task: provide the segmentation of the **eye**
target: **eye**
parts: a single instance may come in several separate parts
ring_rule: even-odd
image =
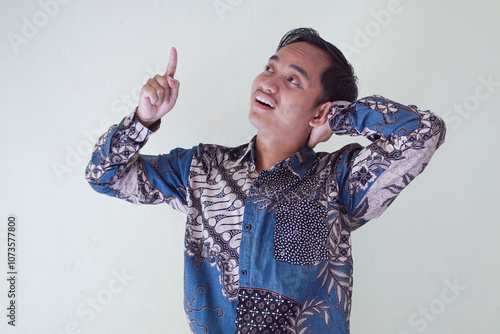
[[[265,71],[268,72],[274,73],[272,72],[274,72],[270,66],[268,65],[265,66]]]
[[[299,85],[298,81],[293,77],[289,77],[287,80],[291,83],[295,85]]]

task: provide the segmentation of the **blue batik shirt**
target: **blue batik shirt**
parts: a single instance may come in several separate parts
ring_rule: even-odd
[[[86,171],[87,179],[96,191],[138,204],[153,204],[166,203],[187,215],[185,239],[185,309],[192,333],[230,333],[349,333],[349,316],[351,308],[353,262],[351,254],[351,232],[382,213],[414,178],[423,171],[434,152],[444,142],[445,128],[443,121],[432,112],[420,110],[414,105],[405,106],[377,95],[349,103],[334,103],[329,114],[329,123],[334,133],[341,135],[361,135],[373,142],[365,147],[354,143],[332,153],[318,153],[306,147],[267,170],[256,173],[254,157],[254,141],[235,148],[204,144],[188,149],[174,149],[169,154],[156,156],[140,155],[139,150],[159,127],[159,121],[149,129],[143,126],[132,113],[118,125],[114,125],[98,141]]]

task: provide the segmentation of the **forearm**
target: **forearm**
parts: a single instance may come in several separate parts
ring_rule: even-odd
[[[421,110],[412,105],[405,106],[377,96],[361,99],[342,108],[332,108],[329,120],[332,131],[337,134],[344,135],[363,135],[373,143],[346,157],[341,166],[350,166],[350,168],[341,168],[339,182],[345,191],[342,196],[352,216],[355,228],[369,220],[378,217],[394,200],[405,187],[419,174],[424,170],[436,150],[444,141],[446,129],[443,121],[433,113],[427,110]]]
[[[388,144],[398,145],[400,149],[412,148],[420,148],[424,146],[425,142],[435,135],[439,135],[439,145],[444,141],[445,131],[445,126],[443,121],[436,115],[428,110],[421,110],[417,107],[413,105],[406,106],[379,96],[370,96],[351,103],[344,102],[338,103],[343,107],[332,107],[330,111],[329,120],[330,127],[335,134],[340,135],[349,135],[354,136],[361,135],[373,142],[385,142]]]
[[[106,133],[101,136],[96,144],[90,161],[86,170],[86,179],[96,191],[111,195],[112,189],[111,187],[122,178],[125,171],[132,166],[139,156],[139,151],[145,144],[149,136],[158,129],[159,123],[155,124],[154,128],[148,129],[135,117],[135,111],[125,118],[117,125],[113,125]]]

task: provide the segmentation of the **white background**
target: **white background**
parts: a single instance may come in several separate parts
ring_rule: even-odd
[[[498,333],[500,329],[500,257],[498,128],[500,117],[500,43],[500,6],[497,0],[471,1],[390,0],[356,1],[173,0],[113,1],[3,0],[0,5],[0,91],[2,136],[0,174],[0,333],[70,334],[75,333],[189,333],[183,306],[183,242],[185,217],[166,206],[138,206],[93,192],[84,179],[84,171],[97,136],[134,109],[141,86],[157,72],[164,74],[171,46],[177,46],[179,58],[176,76],[182,83],[178,103],[142,152],[148,154],[166,153],[174,147],[190,147],[202,142],[235,146],[246,142],[256,133],[247,120],[251,82],[272,55],[281,36],[291,29],[302,26],[316,28],[324,38],[339,46],[353,65],[360,80],[360,97],[378,93],[396,101],[432,110],[447,120],[447,139],[430,164],[383,216],[353,233],[354,287],[351,329],[353,334],[474,333]],[[7,217],[11,214],[17,215],[18,271],[16,328],[7,325]],[[367,144],[364,139],[334,137],[318,149],[332,151],[354,140]],[[118,272],[127,277],[117,281]]]

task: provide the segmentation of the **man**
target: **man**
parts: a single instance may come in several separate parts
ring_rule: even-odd
[[[179,82],[174,78],[177,60],[176,50],[172,49],[166,74],[150,79],[142,89],[138,108],[118,125],[114,126],[99,139],[86,172],[88,181],[96,191],[141,204],[166,203],[187,214],[185,242],[185,309],[193,333],[348,333],[352,286],[351,232],[382,213],[409,182],[424,169],[434,152],[444,140],[445,124],[432,112],[419,110],[416,106],[405,106],[378,96],[357,100],[356,80],[351,66],[337,48],[322,39],[314,30],[301,28],[286,33],[264,70],[254,80],[251,93],[249,120],[257,128],[257,134],[250,143],[234,148],[201,144],[191,149],[175,149],[165,156],[139,156],[139,150],[160,125],[160,119],[174,107],[179,91]],[[312,149],[317,143],[328,140],[333,133],[364,136],[373,142],[366,147],[352,143],[333,153],[316,153]]]

